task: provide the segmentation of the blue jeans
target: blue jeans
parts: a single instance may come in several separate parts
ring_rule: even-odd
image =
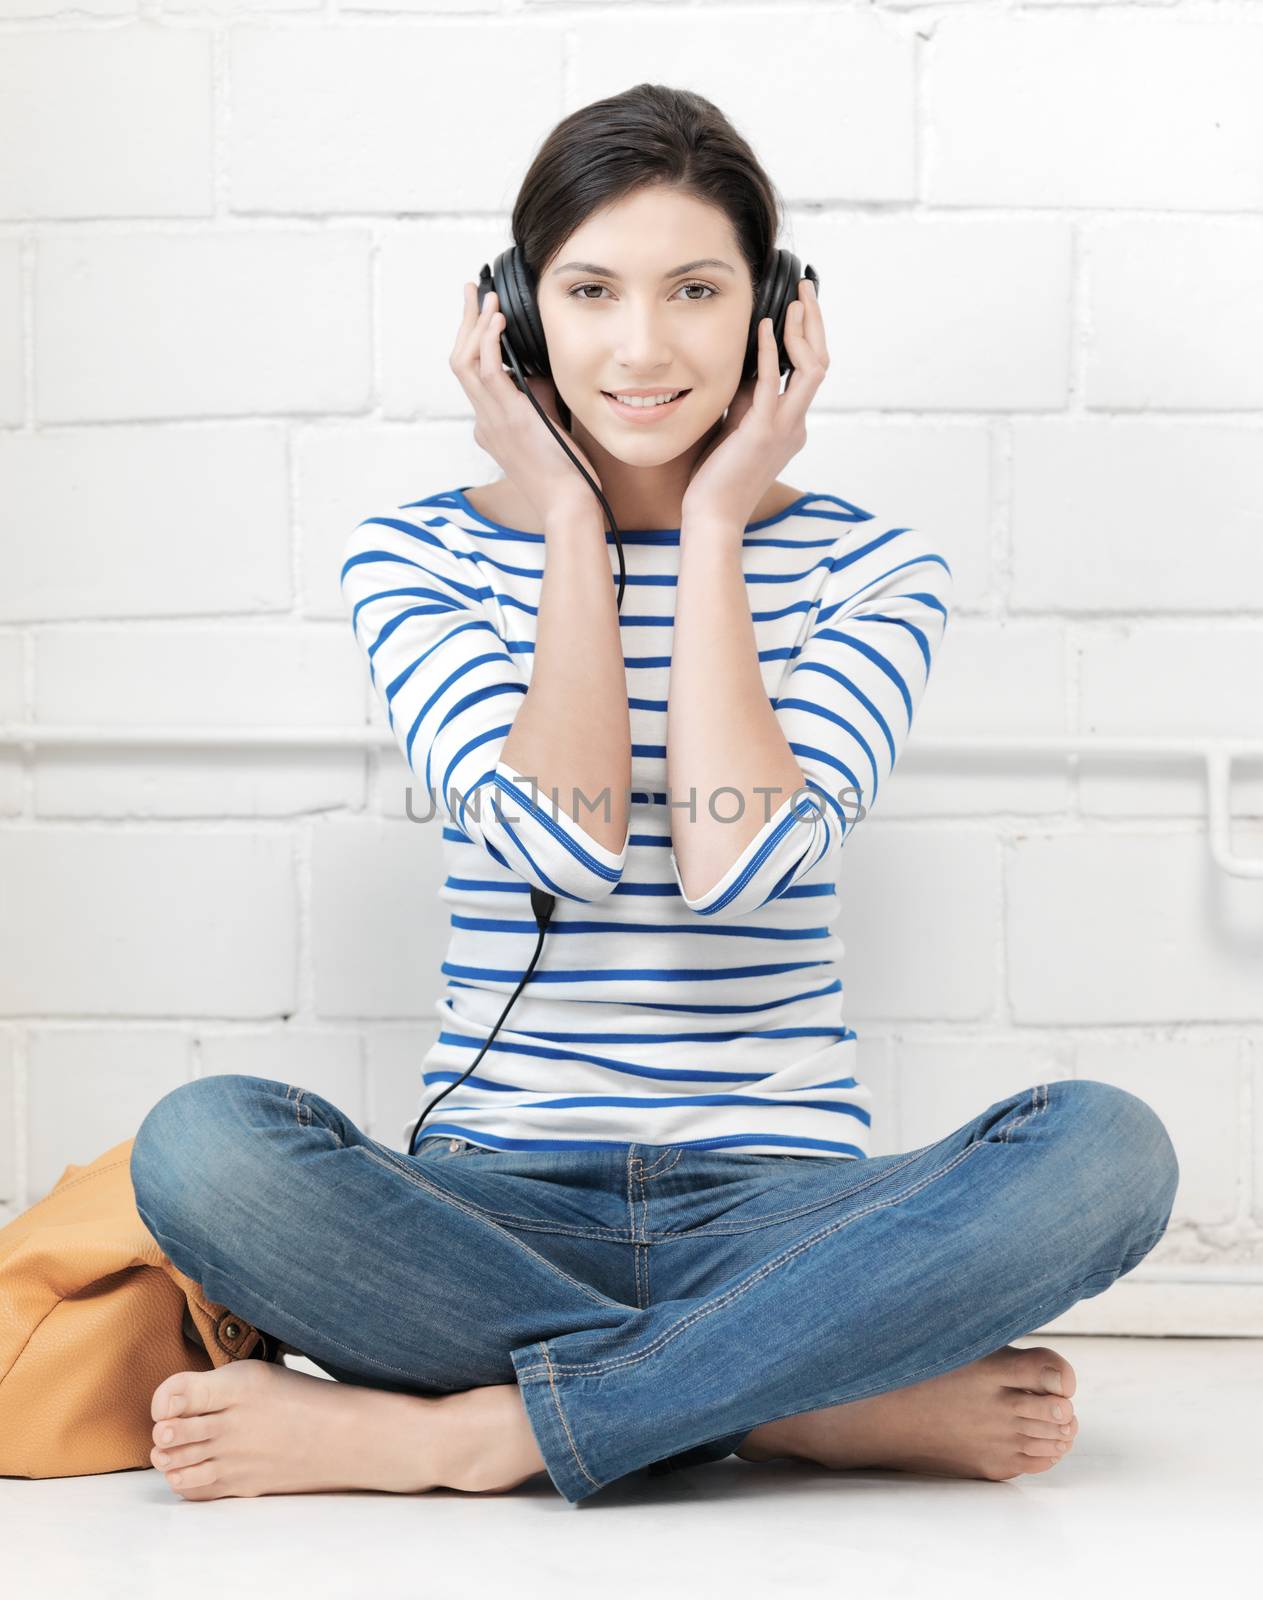
[[[975,1361],[1101,1291],[1140,1262],[1165,1232],[1178,1185],[1179,1165],[1163,1122],[1140,1097],[1096,1080],[1060,1080],[1011,1094],[937,1142],[907,1152],[850,1160],[635,1143],[574,1151],[494,1151],[431,1135],[409,1156],[369,1138],[334,1105],[309,1089],[232,1073],[187,1082],[158,1101],[137,1131],[130,1168],[140,1216],[169,1258],[218,1302],[342,1381],[429,1396],[516,1381],[552,1483],[573,1504],[642,1467],[664,1472],[727,1457],[758,1424],[904,1387]]]

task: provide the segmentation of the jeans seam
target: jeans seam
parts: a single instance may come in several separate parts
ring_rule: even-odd
[[[625,1166],[626,1184],[626,1198],[628,1214],[628,1238],[632,1246],[635,1301],[637,1308],[643,1308],[645,1303],[641,1278],[643,1255],[637,1239],[636,1216],[636,1203],[634,1189],[636,1171],[640,1165],[639,1160],[634,1154],[635,1143],[628,1143]]]
[[[670,1149],[662,1155],[652,1168],[644,1168],[642,1163],[641,1178],[645,1180],[654,1178],[672,1170],[682,1157],[684,1153],[684,1147],[680,1146],[673,1153]]]
[[[638,1157],[635,1165],[638,1178],[641,1210],[640,1229],[640,1242],[635,1245],[637,1292],[637,1304],[642,1310],[652,1304],[650,1241],[648,1231],[648,1204],[647,1183],[654,1178],[672,1170],[683,1157],[685,1147],[681,1146],[673,1150],[667,1149],[649,1170]]]
[[[1123,1272],[1129,1271],[1148,1256],[1165,1235],[1167,1230],[1165,1225],[1145,1247],[1137,1251],[1128,1252],[1124,1257]]]
[[[648,1307],[652,1302],[652,1292],[650,1278],[650,1253],[648,1243],[648,1195],[643,1161],[637,1161],[637,1174],[639,1185],[640,1225],[640,1243],[638,1247],[639,1263],[640,1293],[639,1305],[642,1309]]]
[[[745,1279],[719,1298],[695,1309],[663,1332],[639,1352],[604,1362],[582,1363],[550,1363],[550,1377],[553,1370],[576,1376],[597,1376],[637,1364],[652,1355],[701,1319],[725,1308],[783,1265],[839,1230],[874,1212],[897,1205],[944,1176],[989,1142],[980,1138],[972,1142],[942,1167],[899,1195],[833,1222],[812,1236],[787,1248],[770,1262],[765,1262]],[[1034,1092],[1033,1109],[1013,1122],[1012,1127],[1018,1127],[1047,1108],[1047,1095],[1040,1096],[1038,1085]],[[534,1375],[540,1369],[532,1368],[518,1374],[520,1378]],[[1011,1128],[1006,1128],[999,1142],[1007,1142]]]
[[[546,1341],[541,1341],[539,1348],[543,1356],[548,1372],[550,1394],[557,1416],[565,1435],[574,1463],[593,1487],[598,1490],[602,1486],[587,1469],[578,1451],[577,1446],[565,1415],[554,1377]]]
[[[287,1085],[286,1094],[287,1101],[293,1095],[293,1102],[295,1109],[295,1120],[300,1127],[309,1127],[312,1121],[311,1108],[302,1104],[303,1096],[307,1091],[294,1085]],[[328,1131],[334,1132],[337,1139],[336,1130],[330,1128]],[[339,1146],[343,1142],[338,1138]]]

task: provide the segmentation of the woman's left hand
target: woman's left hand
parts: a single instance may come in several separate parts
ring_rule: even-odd
[[[743,530],[770,486],[807,441],[806,414],[829,365],[822,316],[811,279],[799,280],[798,297],[787,310],[784,341],[793,366],[784,393],[780,393],[780,375],[771,317],[762,318],[758,331],[758,363],[756,375],[739,386],[719,432],[692,472],[682,505],[683,521],[720,522]]]

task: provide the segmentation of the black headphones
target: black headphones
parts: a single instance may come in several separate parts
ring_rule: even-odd
[[[497,257],[493,268],[484,262],[477,289],[479,311],[488,293],[494,291],[506,324],[501,334],[502,355],[515,381],[600,501],[614,536],[620,566],[616,606],[620,613],[625,584],[625,563],[619,530],[611,509],[601,489],[562,438],[525,381],[527,377],[552,378],[546,341],[535,297],[534,280],[519,246],[512,246]],[[777,248],[768,271],[759,282],[747,338],[740,383],[757,374],[758,327],[763,319],[771,316],[781,377],[794,369],[784,343],[784,327],[789,308],[797,297],[800,279],[809,278],[818,294],[819,278],[810,264],[803,267],[794,252]],[[530,897],[540,936],[528,967],[475,1060],[461,1076],[440,1093],[414,1124],[406,1151],[411,1156],[421,1124],[438,1103],[474,1071],[534,969],[542,947],[544,935],[556,904],[554,896],[532,885]],[[559,406],[569,427],[568,410],[558,394]]]

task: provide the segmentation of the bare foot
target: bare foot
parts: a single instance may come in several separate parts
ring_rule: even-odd
[[[497,1385],[435,1397],[397,1393],[318,1378],[275,1364],[246,1359],[206,1371],[174,1373],[156,1388],[151,1403],[154,1444],[151,1459],[179,1494],[190,1500],[359,1488],[412,1494],[440,1486],[481,1492],[508,1489],[545,1469],[516,1384]]]
[[[834,1469],[876,1467],[948,1476],[999,1480],[1050,1468],[1071,1448],[1079,1427],[1069,1398],[1077,1387],[1070,1363],[1048,1347],[1004,1347],[969,1364],[924,1381],[875,1396],[774,1421],[754,1429],[735,1454],[752,1462],[785,1456],[806,1459]],[[1046,1366],[1061,1374],[1061,1392],[1047,1382]]]

